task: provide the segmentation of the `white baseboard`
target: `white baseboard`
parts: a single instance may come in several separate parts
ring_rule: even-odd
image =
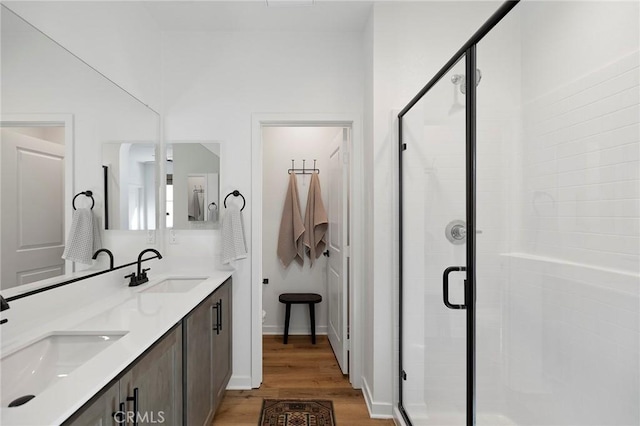
[[[263,335],[284,335],[284,326],[263,325]],[[310,331],[308,327],[306,328],[289,328],[289,335],[310,335]],[[327,326],[325,325],[323,326],[316,326],[316,335],[327,335]]]
[[[248,390],[252,389],[252,384],[250,376],[240,376],[232,375],[227,386],[227,390]]]
[[[396,426],[407,426],[398,407],[394,405],[393,414],[393,419]]]
[[[371,419],[390,419],[394,418],[393,405],[388,403],[377,403],[372,400],[371,392],[368,384],[366,378],[362,377],[362,384],[363,382],[362,390],[369,414]]]

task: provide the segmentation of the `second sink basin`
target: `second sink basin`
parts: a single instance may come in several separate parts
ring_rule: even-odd
[[[162,281],[143,291],[149,293],[182,293],[187,292],[191,290],[204,281],[206,278],[199,277],[195,278],[192,277],[188,278],[170,278]]]
[[[126,334],[125,332],[118,333],[110,332],[72,333],[62,332],[50,334],[25,347],[2,358],[0,366],[2,376],[0,405],[4,407],[21,398],[28,400],[31,395],[37,396],[50,386],[66,377],[73,371]]]

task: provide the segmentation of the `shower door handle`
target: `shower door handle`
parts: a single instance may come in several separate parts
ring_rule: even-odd
[[[466,267],[462,266],[452,266],[445,269],[443,275],[443,301],[446,306],[451,309],[466,309],[468,305],[462,304],[451,304],[448,299],[449,293],[449,284],[448,277],[451,272],[466,271]],[[466,285],[466,279],[465,282]]]

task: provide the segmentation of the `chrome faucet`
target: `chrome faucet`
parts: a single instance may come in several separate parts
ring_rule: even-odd
[[[107,254],[109,256],[110,260],[110,264],[109,269],[114,269],[114,257],[111,251],[105,248],[102,248],[98,250],[93,254],[92,259],[97,259],[98,255],[103,252]]]
[[[149,281],[146,272],[151,268],[142,269],[142,257],[145,253],[150,252],[155,253],[158,259],[162,259],[162,256],[157,250],[149,248],[144,250],[139,254],[137,262],[137,274],[133,273],[124,277],[126,278],[130,278],[129,286],[131,287],[140,285]],[[148,260],[153,258],[143,259]]]
[[[0,295],[0,311],[4,311],[10,308],[9,304],[8,303],[4,298],[4,297]],[[0,324],[3,324],[9,321],[6,319],[2,319],[1,321],[0,319]]]

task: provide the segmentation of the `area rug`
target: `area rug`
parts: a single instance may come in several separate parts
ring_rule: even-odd
[[[265,399],[263,403],[261,415],[258,426],[336,426],[332,401],[328,400],[281,400]]]

